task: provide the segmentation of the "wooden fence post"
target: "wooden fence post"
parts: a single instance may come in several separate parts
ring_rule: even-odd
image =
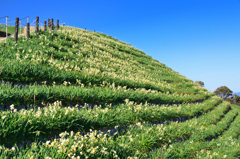
[[[54,30],[54,26],[53,17],[51,20],[51,30]]]
[[[15,28],[14,37],[14,41],[17,42],[18,38],[18,32],[19,22],[19,18],[17,16],[15,23]]]
[[[57,30],[59,30],[59,20],[57,20]]]
[[[38,35],[39,29],[39,17],[37,15],[36,20],[36,35]]]
[[[31,37],[30,36],[30,23],[27,23],[27,38]]]
[[[50,19],[48,19],[48,28],[51,29],[51,26]]]
[[[44,21],[44,31],[46,31],[47,30],[46,21]]]

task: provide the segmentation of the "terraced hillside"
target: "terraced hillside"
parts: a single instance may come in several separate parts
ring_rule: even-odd
[[[0,158],[102,158],[233,158],[240,157],[240,121],[239,108],[229,104],[192,81],[181,75],[137,49],[123,42],[101,33],[92,32],[70,27],[64,27],[57,31],[40,31],[39,35],[31,35],[30,40],[22,36],[16,44],[11,38],[5,43],[0,43],[0,110]]]

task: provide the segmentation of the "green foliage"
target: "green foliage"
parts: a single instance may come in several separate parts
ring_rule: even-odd
[[[204,86],[204,82],[200,81],[195,81],[194,83],[201,85],[203,88]]]
[[[0,108],[10,105],[10,110],[0,111],[0,158],[95,158],[195,158],[199,156],[203,158],[236,158],[240,156],[239,133],[240,108],[222,100],[213,93],[209,92],[203,87],[204,83],[200,81],[193,82],[137,49],[110,36],[100,33],[91,32],[76,28],[68,27],[62,27],[57,31],[40,31],[39,35],[31,34],[30,38],[22,37],[16,44],[10,37],[6,43],[0,43]],[[25,105],[32,109],[18,111],[14,109]],[[231,91],[220,94],[226,98]],[[238,101],[238,97],[234,96],[231,100]],[[28,141],[33,143],[30,145],[25,145]]]
[[[234,94],[231,99],[233,103],[239,105],[240,107],[240,96],[239,96],[235,94]]]
[[[180,106],[175,105],[171,106],[161,106],[155,105],[151,106],[147,104],[144,105],[126,101],[128,103],[114,106],[108,105],[103,109],[99,109],[99,107],[89,110],[88,110],[90,106],[86,105],[78,110],[79,106],[78,107],[65,109],[61,108],[61,104],[56,103],[48,108],[40,109],[32,111],[22,111],[15,113],[8,112],[0,115],[0,117],[7,116],[2,122],[0,128],[0,133],[4,134],[4,136],[0,136],[0,144],[4,144],[7,145],[11,143],[21,142],[27,140],[31,140],[36,139],[34,132],[41,130],[42,135],[37,138],[39,138],[56,135],[64,131],[87,131],[91,128],[92,129],[97,129],[107,127],[113,127],[116,125],[125,126],[139,122],[158,122],[166,120],[170,120],[187,117],[192,117],[203,114],[209,110],[213,109],[217,104],[222,103],[220,99],[212,97],[212,98],[207,100],[200,104],[183,104]],[[19,134],[22,134],[20,138],[18,138]],[[10,125],[7,127],[3,126],[5,125]],[[12,132],[14,129],[14,133]]]
[[[54,85],[50,86],[46,85],[38,85],[14,86],[13,88],[11,84],[2,82],[0,85],[0,96],[2,96],[0,103],[3,105],[7,105],[14,104],[19,105],[23,103],[28,104],[38,104],[57,101],[55,100],[60,100],[64,103],[72,104],[81,103],[96,103],[100,104],[107,103],[112,103],[116,104],[119,103],[123,103],[125,99],[128,99],[140,103],[145,103],[145,102],[161,104],[174,103],[182,103],[187,101],[191,102],[203,100],[211,96],[210,95],[198,94],[193,96],[172,94],[162,94],[164,93],[154,91],[150,92],[144,89],[136,90],[127,89],[120,87],[117,88],[113,87],[94,87],[90,86],[86,87],[80,86],[68,86],[67,82],[62,85]]]
[[[15,26],[7,26],[8,33],[13,34],[14,34],[15,30]],[[6,32],[6,26],[4,25],[0,25],[0,31],[2,31]],[[20,35],[20,29],[19,27],[18,32]]]
[[[67,31],[63,29],[57,32],[46,31],[46,32],[40,31],[39,35],[31,35],[31,39],[20,38],[17,44],[12,39],[8,39],[7,43],[1,43],[0,56],[0,67],[2,67],[2,72],[0,76],[3,80],[12,82],[14,86],[17,82],[29,84],[45,82],[52,87],[52,83],[56,83],[56,85],[60,85],[66,81],[71,83],[71,85],[78,85],[79,81],[83,85],[99,88],[106,83],[115,86],[110,89],[121,88],[134,89],[152,92],[157,91],[160,96],[152,98],[148,94],[144,95],[130,96],[133,101],[143,102],[147,101],[157,103],[180,103],[189,101],[202,100],[212,95],[204,89],[199,88],[189,80],[181,76],[164,65],[156,61],[134,48],[121,42],[111,39],[106,38],[103,34],[91,34],[85,31],[81,31],[76,34],[70,27]],[[102,98],[95,98],[78,96],[74,92],[70,102],[85,102],[111,102],[116,103],[123,102],[124,98],[128,98],[128,94],[123,93],[117,97],[101,95]],[[45,102],[52,102],[56,100],[68,101],[68,97],[65,95],[61,98],[53,93],[51,99],[48,92],[45,97],[36,95],[37,102],[40,102],[39,98]],[[6,95],[1,104],[11,104],[12,100],[19,104],[23,104],[26,102],[23,95],[12,95],[15,99],[10,98]],[[29,94],[30,103],[32,104],[32,98],[34,94]],[[57,87],[60,93],[64,91],[62,87]],[[170,99],[168,93],[175,97]],[[13,93],[17,88],[11,88]],[[18,92],[25,92],[19,88]],[[112,92],[108,89],[109,94]]]
[[[229,88],[225,86],[222,86],[218,88],[214,91],[214,93],[223,99],[225,99],[229,98],[232,94],[233,93]]]
[[[234,94],[234,95],[230,97],[231,98],[224,100],[230,102],[232,104],[240,106],[240,96],[239,96],[236,94]]]

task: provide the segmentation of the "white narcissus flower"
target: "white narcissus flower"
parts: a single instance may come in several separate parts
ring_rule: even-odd
[[[40,135],[40,131],[37,131],[36,134],[36,136],[39,136]]]
[[[13,151],[15,151],[15,148],[13,147],[10,149]]]
[[[10,105],[10,109],[13,110],[14,109],[14,105],[12,105],[14,104]]]

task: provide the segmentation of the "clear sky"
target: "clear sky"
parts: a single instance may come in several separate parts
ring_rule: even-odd
[[[1,2],[0,17],[9,16],[10,21],[14,21],[16,17],[23,18],[29,15],[31,23],[38,15],[41,22],[50,18],[59,19],[61,24],[63,22],[70,26],[76,26],[80,28],[86,28],[91,31],[95,30],[112,36],[122,41],[126,42],[139,49],[181,74],[194,81],[199,80],[203,81],[207,89],[212,92],[221,86],[227,86],[234,92],[240,92],[240,0],[144,0],[83,0],[52,0],[32,1],[6,0]],[[0,20],[0,23],[4,23],[4,20]]]

